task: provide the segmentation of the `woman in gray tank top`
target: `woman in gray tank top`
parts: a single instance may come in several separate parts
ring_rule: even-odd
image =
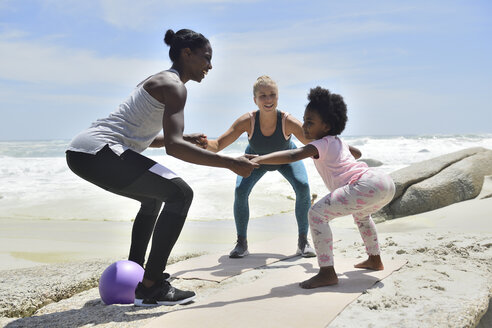
[[[82,178],[111,192],[139,201],[141,206],[133,225],[129,260],[144,266],[146,250],[152,235],[152,243],[143,278],[135,290],[135,305],[145,306],[183,304],[191,301],[195,296],[195,292],[179,290],[171,286],[167,280],[169,275],[163,273],[170,253],[180,233],[193,197],[193,190],[178,175],[169,169],[140,154],[147,147],[165,147],[167,154],[191,163],[226,168],[242,176],[248,176],[257,164],[251,163],[246,155],[234,159],[205,150],[206,139],[204,134],[184,135],[184,108],[187,96],[186,82],[191,81],[201,82],[211,68],[212,49],[208,40],[203,35],[183,28],[177,32],[170,30],[166,32],[164,40],[170,47],[169,56],[173,64],[171,69],[156,73],[139,84],[128,98],[108,117],[98,120],[74,138],[67,149],[67,162],[71,170]]]

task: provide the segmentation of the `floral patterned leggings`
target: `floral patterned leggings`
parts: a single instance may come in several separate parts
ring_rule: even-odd
[[[390,176],[384,173],[372,170],[365,173],[356,181],[338,188],[321,199],[310,208],[308,215],[310,228],[314,245],[317,255],[319,266],[322,267],[333,266],[333,241],[332,232],[330,228],[329,221],[335,218],[352,214],[355,222],[357,225],[365,246],[368,255],[380,255],[379,244],[375,224],[370,215],[375,212],[391,201],[395,192],[395,186]]]

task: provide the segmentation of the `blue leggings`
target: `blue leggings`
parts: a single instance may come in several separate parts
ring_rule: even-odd
[[[310,192],[307,173],[302,160],[288,164],[280,165],[277,171],[282,174],[292,186],[295,192],[296,196],[295,213],[298,226],[298,230],[299,236],[307,236],[309,227],[308,220],[308,211],[311,205]],[[248,199],[253,187],[268,170],[262,167],[256,169],[246,178],[238,176],[236,182],[234,206],[234,215],[237,233],[238,236],[247,237],[247,228],[249,220],[249,203]],[[248,153],[248,148],[246,152]]]

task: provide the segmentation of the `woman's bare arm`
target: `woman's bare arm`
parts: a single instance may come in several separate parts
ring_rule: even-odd
[[[249,113],[246,113],[237,119],[226,132],[216,139],[214,140],[208,140],[208,144],[206,149],[214,152],[218,152],[231,144],[235,141],[240,137],[242,133],[250,131],[251,126]]]

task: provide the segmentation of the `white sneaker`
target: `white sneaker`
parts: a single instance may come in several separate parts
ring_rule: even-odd
[[[301,255],[303,257],[316,257],[316,255],[315,251],[310,245],[306,237],[303,237],[299,236],[298,242],[298,246],[296,254],[299,255]]]

